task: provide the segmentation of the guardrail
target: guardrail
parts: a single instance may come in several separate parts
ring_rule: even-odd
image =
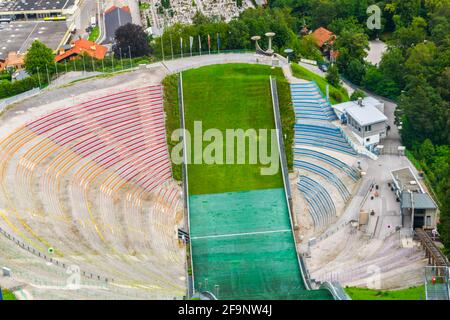
[[[342,287],[339,283],[335,282],[328,282],[328,281],[323,283],[320,287],[321,289],[325,289],[329,291],[333,296],[335,300],[351,300],[351,298],[347,295]]]
[[[18,102],[36,95],[40,93],[42,91],[38,88],[34,88],[34,89],[27,91],[11,97],[1,100],[0,101],[0,113],[3,112],[6,107],[14,103]]]
[[[21,248],[36,256],[45,260],[55,265],[65,269],[71,265],[60,261],[43,253],[32,247],[26,244],[0,227],[0,233],[8,239],[12,241]],[[80,274],[86,278],[105,282],[106,283],[110,282],[114,282],[114,279],[106,277],[87,271],[82,271],[80,268]]]

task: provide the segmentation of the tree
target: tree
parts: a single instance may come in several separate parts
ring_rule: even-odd
[[[348,78],[349,80],[358,85],[360,85],[362,82],[365,75],[366,70],[365,63],[360,61],[356,59],[352,59],[344,73]]]
[[[397,21],[397,26],[408,26],[411,22],[413,18],[418,16],[421,8],[421,0],[391,0],[390,3],[386,4],[385,10],[393,14],[398,16]]]
[[[336,3],[331,0],[318,0],[313,2],[314,4],[311,9],[311,15],[310,13],[312,27],[315,29],[316,28],[329,25],[337,16]]]
[[[120,56],[122,53],[122,57],[129,57],[129,51],[132,57],[138,57],[142,56],[147,55],[152,52],[148,42],[148,38],[145,32],[142,27],[134,24],[129,23],[125,25],[120,27],[116,30],[115,37],[115,43],[113,47],[113,50],[116,56]]]
[[[415,76],[413,77],[422,76],[427,79],[431,79],[438,76],[437,72],[436,67],[438,67],[436,63],[437,52],[437,48],[434,43],[430,42],[425,43],[421,43],[417,45],[411,49],[409,57],[405,63],[405,66],[408,76]]]
[[[364,92],[364,91],[358,89],[356,90],[351,94],[350,99],[352,101],[356,101],[360,98],[364,98],[366,96]]]
[[[422,159],[428,164],[430,164],[435,154],[435,149],[433,144],[430,139],[426,138],[424,141],[421,145],[419,151],[419,153]]]
[[[25,57],[24,64],[25,62],[25,68],[28,73],[33,74],[39,73],[46,72],[46,66],[50,74],[52,74],[55,68],[54,63],[54,56],[52,50],[45,45],[41,41],[35,40],[32,44]]]
[[[397,46],[405,50],[415,45],[424,41],[426,37],[426,31],[427,23],[423,18],[419,17],[415,17],[411,25],[406,27],[401,27],[396,30],[393,35],[394,40]]]
[[[383,76],[384,79],[388,79],[394,82],[397,88],[397,96],[400,92],[400,88],[404,88],[405,84],[404,78],[405,74],[405,70],[404,66],[405,60],[404,54],[402,50],[396,47],[390,46],[388,50],[383,56],[381,61],[379,65],[379,70]]]
[[[345,53],[350,59],[354,59],[362,61],[367,55],[367,51],[369,48],[368,36],[363,33],[356,33],[351,29],[343,29],[339,37],[337,37],[335,44],[335,49],[341,53]]]
[[[364,33],[364,29],[355,17],[351,16],[352,17],[344,18],[346,19],[340,18],[336,19],[332,21],[332,23],[328,26],[330,30],[334,32],[335,34],[339,35],[345,30],[351,30],[356,33]]]
[[[423,141],[428,138],[435,144],[441,144],[448,143],[449,128],[448,125],[448,116],[446,110],[448,110],[448,102],[443,101],[435,88],[428,84],[424,77],[415,77],[408,87],[404,95],[401,96],[396,112],[404,123],[402,131],[402,137],[404,142],[407,147],[411,147],[415,141]]]
[[[336,87],[339,87],[340,85],[340,78],[338,70],[338,66],[337,68],[336,64],[332,64],[328,70],[327,77],[326,75],[326,80],[332,85]]]
[[[320,51],[317,47],[315,40],[313,39],[311,35],[307,35],[302,37],[301,38],[297,44],[293,46],[294,51],[299,55],[304,58],[318,61],[322,61],[323,59],[322,55]]]

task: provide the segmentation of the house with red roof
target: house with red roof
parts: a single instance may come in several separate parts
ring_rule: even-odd
[[[59,49],[59,54],[55,57],[55,61],[58,62],[66,60],[70,60],[75,59],[78,55],[86,54],[96,59],[100,60],[104,59],[105,56],[108,50],[106,47],[85,39],[80,39],[71,43],[70,48],[64,48]]]
[[[335,61],[339,54],[339,52],[335,51],[332,47],[336,39],[336,35],[331,31],[323,27],[320,27],[310,34],[324,55],[331,61]]]
[[[321,27],[317,29],[311,34],[316,43],[318,47],[322,49],[325,45],[332,45],[334,42],[336,38],[335,34],[327,29],[323,27]]]

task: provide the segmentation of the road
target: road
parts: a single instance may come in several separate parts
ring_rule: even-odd
[[[382,58],[382,55],[386,52],[387,48],[387,45],[383,42],[379,40],[372,40],[374,41],[369,41],[369,50],[367,51],[368,55],[365,60],[375,65],[379,64]]]
[[[97,16],[98,8],[98,1],[92,0],[81,0],[80,2],[79,9],[75,16],[76,36],[80,36],[84,38],[87,38],[89,34],[85,31],[90,25],[91,21],[90,20],[93,15]]]

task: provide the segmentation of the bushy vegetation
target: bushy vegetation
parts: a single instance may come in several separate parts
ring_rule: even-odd
[[[293,21],[288,9],[265,9],[260,7],[256,9],[247,9],[236,19],[231,20],[229,23],[208,18],[199,13],[193,18],[193,24],[189,25],[177,24],[165,29],[163,36],[156,39],[152,45],[157,57],[162,58],[162,51],[164,48],[164,54],[166,58],[172,55],[172,47],[175,57],[181,53],[181,43],[180,38],[183,38],[183,50],[184,54],[190,53],[190,44],[189,37],[193,36],[193,44],[192,49],[194,53],[198,53],[200,47],[203,52],[208,50],[208,40],[207,35],[210,35],[211,52],[217,52],[220,44],[220,51],[224,50],[247,49],[254,50],[254,44],[251,39],[252,36],[257,35],[263,36],[267,31],[272,31],[277,34],[273,42],[273,47],[277,52],[281,52],[286,48],[292,48],[295,50],[294,54],[299,54],[302,48],[300,40],[295,31]],[[267,47],[267,41],[266,37],[262,37],[260,43],[262,47]],[[316,55],[319,59],[317,48],[314,48]],[[161,41],[164,43],[161,47]]]
[[[2,293],[4,301],[5,300],[17,300],[15,296],[11,291],[4,289],[2,289]]]
[[[293,63],[292,66],[292,70],[295,77],[311,81],[315,81],[320,89],[325,96],[326,92],[326,87],[328,83],[329,89],[330,101],[333,104],[344,102],[349,100],[348,94],[345,88],[341,87],[336,87],[327,82],[327,80],[320,76],[297,64]]]
[[[166,127],[167,141],[169,148],[169,152],[171,153],[173,148],[177,143],[176,141],[172,141],[171,137],[173,132],[181,127],[180,118],[179,108],[178,91],[178,74],[168,76],[163,80],[164,94],[164,108],[166,116],[166,122],[165,120]],[[182,181],[182,167],[180,164],[176,164],[172,163],[172,171],[174,180]]]
[[[376,290],[363,288],[351,287],[347,287],[345,290],[348,295],[354,300],[425,300],[425,290],[424,286],[418,286],[405,289],[395,290]]]
[[[293,170],[293,165],[294,155],[291,151],[293,147],[294,143],[294,135],[295,115],[292,103],[291,95],[290,90],[290,85],[286,79],[281,76],[277,76],[277,89],[279,101],[280,116],[281,120],[284,143],[288,170]]]
[[[135,24],[129,23],[118,28],[115,33],[115,42],[112,49],[117,57],[122,57],[126,58],[135,57],[140,57],[149,55],[153,51],[149,45],[148,37],[144,30],[141,26]]]

